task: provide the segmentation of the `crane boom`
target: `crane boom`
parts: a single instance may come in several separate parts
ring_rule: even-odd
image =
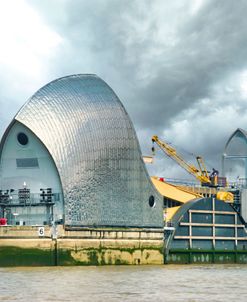
[[[203,158],[201,156],[197,156],[196,158],[198,165],[199,168],[202,175],[207,176],[205,177],[209,178],[208,172],[205,165]]]
[[[153,136],[152,138],[152,142],[157,144],[163,152],[175,161],[183,168],[201,182],[201,184],[205,186],[209,186],[218,187],[217,179],[218,177],[218,171],[214,169],[210,176],[209,175],[202,157],[198,156],[196,157],[199,169],[197,168],[193,165],[188,163],[177,153],[175,149],[165,142],[161,141],[158,137],[159,136]],[[228,191],[218,191],[216,195],[217,198],[224,201],[233,203],[234,201],[234,194]],[[153,150],[154,152],[154,148],[152,148]]]
[[[197,157],[198,165],[199,165],[199,169],[197,168],[193,165],[188,163],[177,153],[175,149],[165,142],[161,141],[158,137],[159,136],[153,136],[152,138],[152,142],[157,144],[164,153],[174,160],[183,168],[197,179],[203,184],[210,184],[211,182],[206,170],[205,165],[201,157]]]

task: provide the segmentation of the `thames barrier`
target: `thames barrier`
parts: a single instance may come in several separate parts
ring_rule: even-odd
[[[162,178],[149,176],[143,158],[135,130],[128,114],[117,96],[109,86],[96,75],[80,74],[63,77],[50,82],[35,93],[18,112],[3,134],[0,145],[0,266],[81,265],[135,264],[194,263],[247,263],[246,207],[247,201],[246,186],[228,187],[227,183],[220,184],[217,172],[209,176],[204,171],[197,177],[202,180],[202,186],[195,187],[171,184]],[[227,142],[224,161],[231,158],[227,151],[234,137],[246,138],[245,130],[237,129]],[[152,140],[164,151],[167,146],[156,137]],[[174,157],[174,150],[168,147],[168,154]]]

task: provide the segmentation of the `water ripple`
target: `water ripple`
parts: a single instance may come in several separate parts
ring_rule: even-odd
[[[239,300],[238,302],[247,301],[247,292],[246,288],[247,278],[247,265],[213,265],[209,266],[201,265],[167,265],[165,266],[116,266],[94,267],[53,267],[19,268],[0,268],[0,301],[35,301],[39,302],[48,301],[85,301],[106,302],[122,301],[126,302],[133,301],[140,301],[193,302],[210,301],[214,302]]]

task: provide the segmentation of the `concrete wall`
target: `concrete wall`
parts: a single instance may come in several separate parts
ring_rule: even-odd
[[[49,227],[44,227],[44,236],[39,236],[40,227],[15,226],[17,227],[4,226],[0,228],[0,266],[39,265],[83,265],[136,264],[163,264],[163,230],[115,229],[64,229],[63,226],[58,226],[57,233]]]

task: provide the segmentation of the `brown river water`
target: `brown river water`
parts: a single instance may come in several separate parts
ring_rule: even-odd
[[[212,265],[208,266],[202,265],[166,265],[164,266],[115,266],[93,267],[49,267],[27,268],[0,268],[0,301],[105,301],[109,302],[114,301],[122,301],[126,302],[131,301],[188,301],[192,302],[197,301],[247,301],[247,265]]]

